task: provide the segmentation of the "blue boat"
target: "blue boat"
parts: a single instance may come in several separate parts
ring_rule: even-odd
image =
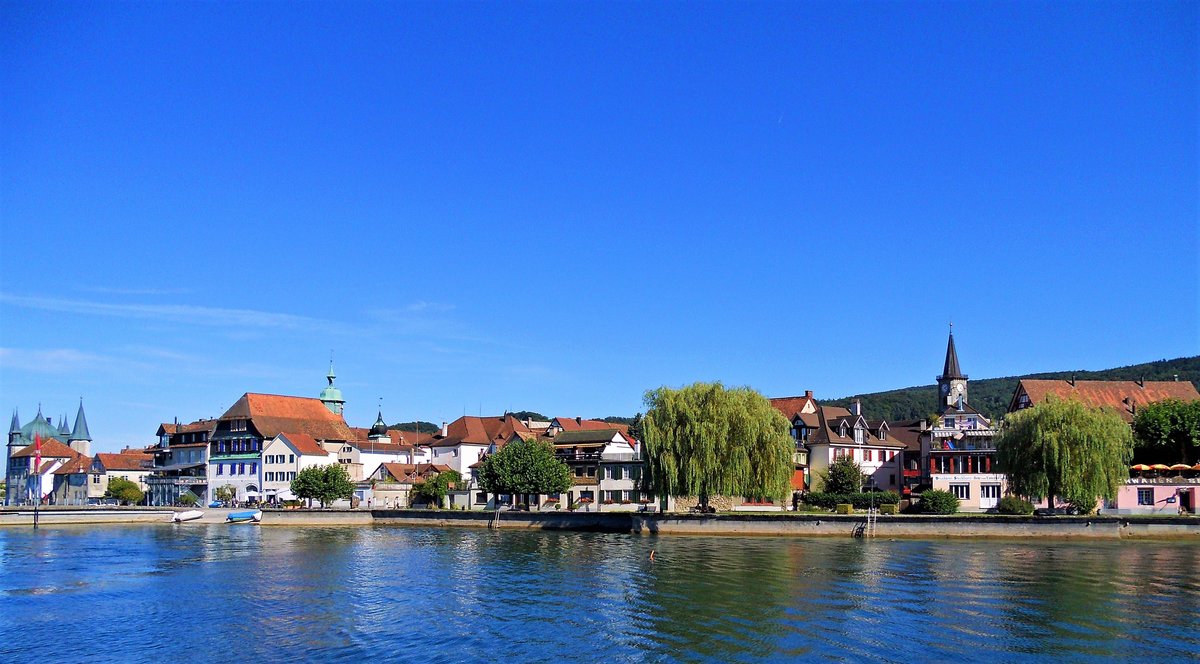
[[[261,521],[261,511],[257,510],[248,510],[228,513],[227,522],[234,523],[257,522]]]

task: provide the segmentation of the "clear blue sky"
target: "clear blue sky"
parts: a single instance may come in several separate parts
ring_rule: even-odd
[[[530,409],[553,415],[633,415],[645,389],[708,379],[750,385],[773,397],[811,390],[825,398],[932,382],[941,367],[948,321],[953,320],[963,368],[972,378],[1121,365],[1200,352],[1198,202],[1198,12],[1196,3],[238,3],[3,3],[0,7],[0,408],[72,414],[82,395],[99,449],[149,442],[159,422],[218,415],[245,391],[316,396],[333,350],[351,424],[370,425],[380,396],[389,422]]]

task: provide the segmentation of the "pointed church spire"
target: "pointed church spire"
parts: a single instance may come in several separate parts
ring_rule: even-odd
[[[65,413],[61,416],[60,423],[58,428],[60,433],[64,436],[69,436],[71,432],[67,425],[68,419]]]
[[[10,433],[20,432],[20,426],[18,412],[16,408],[14,408],[12,419],[9,432]]]
[[[967,379],[962,373],[960,367],[955,346],[952,328],[951,324],[943,372],[939,379]]]
[[[82,397],[81,397],[78,411],[73,430],[70,435],[70,440],[75,441],[91,441],[91,439],[83,408]]]
[[[330,367],[326,377],[328,384],[322,391],[319,398],[330,411],[336,414],[342,414],[345,403],[340,390],[334,386],[335,376],[333,365],[332,351],[331,353]]]

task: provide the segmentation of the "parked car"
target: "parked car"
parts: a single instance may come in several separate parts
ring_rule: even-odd
[[[223,503],[219,501],[211,501],[213,502],[209,503],[208,507],[213,508],[218,508],[223,507]]]

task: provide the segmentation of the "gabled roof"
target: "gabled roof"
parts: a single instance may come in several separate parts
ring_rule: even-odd
[[[160,425],[157,436],[206,431],[211,432],[216,425],[218,419],[204,419],[185,424],[165,423]]]
[[[92,458],[80,455],[63,463],[64,464],[54,471],[54,475],[87,474],[92,466]]]
[[[292,448],[302,455],[320,456],[324,457],[329,455],[328,451],[323,447],[312,437],[304,433],[290,432],[281,432],[278,436],[283,438]]]
[[[806,408],[811,404],[815,407],[815,400],[810,393],[803,396],[782,397],[769,399],[771,405],[783,414],[789,421],[793,421],[796,414],[803,414]],[[815,415],[815,413],[806,413],[809,415]],[[803,420],[807,425],[808,419]]]
[[[1052,395],[1061,399],[1078,399],[1087,405],[1095,407],[1108,407],[1114,409],[1127,421],[1132,421],[1136,409],[1150,403],[1171,399],[1186,401],[1200,401],[1200,393],[1190,381],[1080,381],[1033,379],[1023,379],[1019,383],[1009,407],[1009,413],[1016,409],[1017,397],[1024,392],[1033,404],[1039,403]]]
[[[360,453],[379,454],[390,454],[411,453],[415,452],[416,447],[409,445],[405,445],[388,442],[354,441],[348,444],[353,445]]]
[[[451,470],[450,466],[442,464],[414,464],[392,463],[384,463],[380,465],[386,475],[385,479],[390,478],[399,482],[410,482],[424,479],[430,476]]]
[[[150,455],[139,453],[123,453],[119,454],[109,453],[96,453],[94,461],[106,471],[147,471],[152,470],[153,459]]]
[[[810,448],[814,445],[819,444],[857,445],[853,436],[854,426],[861,423],[863,430],[863,446],[869,446],[893,448],[905,448],[905,443],[893,439],[880,440],[871,429],[866,426],[867,422],[863,416],[850,413],[847,409],[838,407],[817,405],[817,413],[820,419],[820,426],[811,434],[807,444]],[[840,435],[840,427],[843,422],[847,424],[847,433],[844,437]]]
[[[53,458],[72,459],[80,455],[80,453],[61,442],[53,438],[49,438],[41,441],[41,456],[44,458]],[[21,457],[36,457],[36,445],[28,445],[12,455],[14,458]]]
[[[320,400],[312,398],[251,393],[246,393],[218,419],[222,421],[241,419],[249,419],[264,438],[271,438],[285,431],[306,434],[318,440],[353,440],[352,433],[341,416],[330,411]]]
[[[557,424],[559,428],[565,431],[595,430],[606,429],[616,429],[625,434],[628,430],[628,425],[616,423],[611,423],[600,420],[585,419],[581,418],[555,417],[551,422],[551,426]]]
[[[619,437],[625,441],[625,436],[616,428],[608,429],[564,431],[551,439],[556,446],[592,443],[602,443],[613,442]]]
[[[923,419],[894,422],[889,425],[889,437],[904,445],[907,450],[916,451],[920,451],[921,447],[920,442],[920,437],[925,430],[922,429]]]
[[[447,447],[465,444],[489,446],[494,443],[500,444],[508,440],[513,433],[524,434],[532,433],[520,420],[507,414],[499,417],[485,417],[463,416],[448,425],[446,437],[433,439],[429,446],[436,447]]]

